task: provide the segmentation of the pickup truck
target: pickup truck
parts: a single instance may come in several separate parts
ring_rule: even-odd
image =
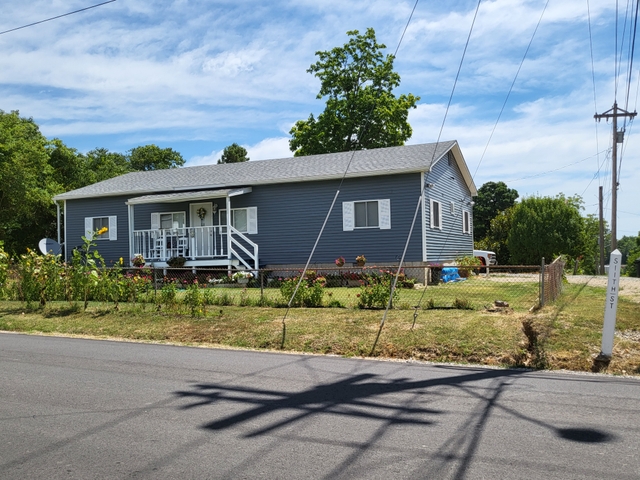
[[[498,264],[495,252],[483,250],[473,250],[473,256],[479,259],[483,266],[489,266]]]

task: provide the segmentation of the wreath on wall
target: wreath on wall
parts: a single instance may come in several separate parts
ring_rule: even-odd
[[[207,210],[203,207],[201,207],[197,209],[197,213],[198,217],[203,221],[207,213]]]

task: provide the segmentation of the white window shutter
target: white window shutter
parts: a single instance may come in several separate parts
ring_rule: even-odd
[[[390,199],[378,200],[379,225],[379,229],[391,229],[391,220],[390,203]]]
[[[155,230],[159,230],[160,228],[160,214],[158,213],[151,213],[151,229]]]
[[[109,240],[113,241],[117,240],[117,216],[109,216],[109,228],[108,232],[109,236]]]
[[[93,217],[85,217],[84,221],[85,229],[84,227],[85,232],[85,236],[87,239],[92,240],[93,238]]]
[[[350,231],[354,230],[354,202],[343,202],[343,231]]]
[[[258,232],[257,209],[257,207],[247,207],[247,234],[257,234]]]

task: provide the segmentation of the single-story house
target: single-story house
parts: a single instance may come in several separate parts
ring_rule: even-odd
[[[135,255],[142,255],[147,263],[163,268],[171,257],[186,257],[186,266],[218,266],[256,269],[265,266],[305,264],[335,197],[334,205],[312,259],[313,264],[332,264],[340,255],[351,263],[357,255],[364,255],[370,264],[398,264],[407,241],[413,218],[417,211],[417,221],[409,239],[405,262],[445,262],[473,252],[472,198],[477,191],[457,142],[444,142],[230,164],[210,165],[130,173],[58,195],[54,199],[58,206],[59,231],[63,234],[63,255],[71,259],[73,249],[83,244],[81,236],[92,235],[104,226],[109,229],[94,239],[107,263],[116,263],[121,257],[130,262]]]

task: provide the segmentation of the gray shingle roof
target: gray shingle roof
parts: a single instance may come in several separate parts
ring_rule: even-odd
[[[342,178],[348,165],[347,177],[354,177],[426,171],[449,151],[452,151],[472,191],[476,191],[456,141],[448,141],[437,143],[414,145],[328,154],[228,164],[199,166],[174,169],[130,173],[58,195],[53,200],[63,200],[122,195],[221,188]]]

